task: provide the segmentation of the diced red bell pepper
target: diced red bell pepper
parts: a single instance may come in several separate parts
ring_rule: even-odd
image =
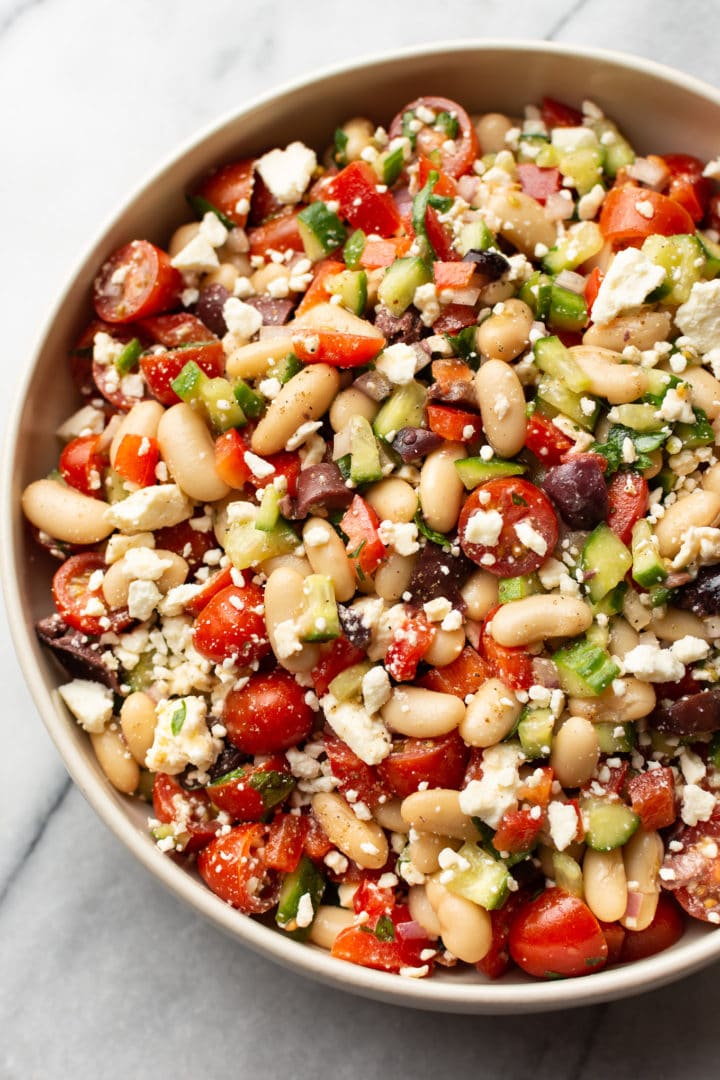
[[[580,111],[564,103],[550,97],[542,98],[541,114],[542,120],[549,128],[558,127],[573,127],[582,125],[583,117]]]
[[[415,677],[418,664],[430,647],[437,631],[422,611],[409,616],[398,630],[387,651],[384,661],[386,670],[397,682],[410,681]]]
[[[238,226],[242,228],[246,225],[255,182],[254,159],[246,159],[222,166],[203,180],[194,193],[203,198]]]
[[[470,285],[475,269],[474,263],[459,261],[442,262],[436,261],[433,265],[433,277],[438,293],[446,290],[463,289]]]
[[[375,358],[385,346],[385,340],[382,336],[352,334],[326,330],[298,329],[292,334],[292,345],[296,356],[305,363],[323,363],[342,368],[350,368],[365,365]]]
[[[311,673],[316,694],[321,697],[327,693],[331,682],[340,673],[350,667],[361,662],[365,659],[365,651],[350,643],[346,638],[341,636],[334,640],[328,652],[324,653]]]
[[[615,245],[638,242],[650,235],[657,234],[668,236],[676,234],[694,233],[695,225],[691,216],[686,209],[673,199],[656,191],[631,185],[611,189],[605,199],[600,214],[599,225],[603,236]],[[648,203],[652,211],[651,216],[646,216]],[[638,204],[642,204],[642,210],[637,210]]]
[[[157,439],[147,436],[142,436],[135,434],[126,434],[121,440],[116,453],[114,465],[115,471],[126,480],[141,487],[153,486],[156,482],[156,469],[159,459],[159,448]]]
[[[671,825],[677,818],[674,777],[670,767],[662,767],[633,776],[627,783],[627,789],[631,802],[633,811],[640,816],[643,829],[656,830]]]
[[[460,655],[450,664],[440,668],[433,668],[419,679],[419,684],[428,689],[451,694],[463,699],[470,694],[474,694],[491,675],[488,666],[471,645],[466,645]]]
[[[294,496],[297,492],[298,479],[301,469],[301,462],[298,453],[291,451],[279,451],[274,454],[264,456],[264,460],[273,466],[274,471],[265,477],[256,477],[251,471],[247,482],[256,489],[260,490],[272,484],[280,477],[285,478],[287,495]]]
[[[339,202],[339,214],[356,229],[361,229],[366,233],[375,233],[388,238],[399,231],[401,219],[392,196],[388,191],[378,191],[378,178],[369,164],[360,160],[351,163],[329,182],[326,188],[326,199]]]
[[[649,490],[647,481],[640,473],[631,471],[617,472],[609,484],[608,491],[609,510],[606,522],[624,544],[630,545],[633,525],[646,514],[649,502]]]
[[[700,222],[705,215],[713,190],[712,178],[703,176],[704,163],[694,156],[685,154],[669,154],[662,157],[670,172],[670,181],[666,194],[685,208],[695,222]]]
[[[522,787],[517,791],[518,802],[527,802],[534,806],[547,807],[551,797],[554,774],[552,767],[548,766],[537,767]]]
[[[309,820],[307,816],[277,811],[269,828],[265,849],[265,861],[268,866],[286,873],[292,873],[297,867],[303,854],[306,840],[309,830]]]
[[[328,853],[332,850],[334,846],[328,837],[319,821],[312,812],[307,816],[308,826],[308,831],[304,843],[304,853],[314,862],[321,862]]]
[[[183,789],[175,777],[165,773],[157,773],[154,779],[152,793],[153,814],[162,824],[174,824],[179,832],[187,834],[188,838],[183,850],[187,853],[199,851],[213,840],[220,826],[216,818],[211,815],[210,799],[205,791],[201,789],[190,792]]]
[[[592,308],[594,304],[604,277],[603,272],[596,266],[589,275],[585,283],[584,294],[588,314],[588,318],[592,318]]]
[[[349,556],[354,562],[359,574],[372,575],[387,555],[387,548],[380,538],[378,529],[380,521],[376,511],[359,495],[355,495],[348,509],[341,520],[340,527],[348,538],[346,549]]]
[[[433,188],[433,193],[439,196],[454,198],[458,192],[458,186],[456,180],[436,165],[425,154],[419,154],[418,159],[417,184],[419,189],[425,186],[431,172],[436,171],[438,178]]]
[[[482,432],[482,421],[479,415],[443,405],[428,404],[426,410],[429,429],[446,440],[456,442],[471,442],[479,438]]]
[[[222,480],[232,488],[240,489],[247,483],[250,477],[250,470],[245,461],[246,446],[238,431],[232,428],[218,437],[215,442],[215,468]]]
[[[488,663],[494,674],[508,685],[512,690],[527,690],[534,682],[531,657],[523,647],[508,647],[498,644],[489,632],[488,628],[497,609],[495,608],[486,616],[481,634],[480,647],[481,654]]]
[[[573,446],[573,442],[563,433],[548,418],[536,412],[528,420],[526,429],[525,446],[544,464],[551,466],[560,464],[564,457]]]
[[[386,239],[374,239],[366,242],[359,260],[360,267],[367,270],[379,269],[389,266],[397,259],[407,254],[412,242],[410,237],[405,236]]]
[[[441,222],[438,211],[433,206],[428,206],[426,211],[425,224],[428,239],[438,260],[444,262],[460,260],[461,256],[455,249],[453,245],[453,236],[451,230]]]
[[[353,897],[353,908],[356,914],[366,912],[372,919],[390,913],[395,906],[395,894],[391,888],[381,888],[375,879],[366,875],[362,879]]]
[[[523,192],[530,196],[543,205],[549,196],[558,192],[561,186],[561,175],[559,170],[555,168],[542,168],[533,163],[520,163],[517,167],[517,172]]]
[[[323,735],[325,748],[332,774],[340,781],[340,792],[353,791],[357,793],[357,798],[371,807],[375,806],[386,793],[384,785],[376,768],[362,761],[347,744],[330,729],[326,728]]]
[[[295,312],[296,317],[320,303],[329,301],[331,294],[327,286],[331,280],[346,269],[345,264],[335,259],[327,259],[316,264],[314,270],[314,277]]]
[[[536,843],[543,824],[543,814],[533,815],[531,810],[507,810],[501,819],[492,841],[493,845],[498,852],[518,853],[530,851]]]

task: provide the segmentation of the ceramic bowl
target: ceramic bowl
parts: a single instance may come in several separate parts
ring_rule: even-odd
[[[475,41],[422,47],[346,64],[309,77],[256,99],[200,134],[162,166],[118,210],[81,261],[50,316],[28,363],[8,432],[4,457],[5,499],[0,550],[9,617],[20,664],[42,718],[75,782],[103,821],[157,879],[232,938],[241,944],[297,971],[338,988],[396,1004],[454,1012],[500,1013],[558,1009],[623,997],[676,980],[720,956],[720,933],[696,922],[674,948],[642,962],[563,982],[536,982],[517,972],[497,982],[485,981],[471,969],[443,972],[419,981],[349,965],[312,946],[300,944],[225,905],[194,875],[157,850],[146,829],[147,806],[114,792],[101,772],[87,738],[59,705],[56,688],[64,677],[48,653],[38,645],[32,628],[35,620],[50,611],[51,560],[31,542],[18,508],[21,489],[55,466],[58,457],[54,429],[77,405],[71,380],[57,377],[57,366],[90,318],[91,281],[106,255],[137,235],[163,243],[188,214],[183,192],[213,165],[301,139],[321,151],[334,128],[349,116],[362,114],[386,124],[403,104],[422,94],[438,94],[458,100],[470,111],[502,111],[513,115],[545,94],[575,103],[589,97],[614,119],[639,151],[686,151],[707,159],[716,156],[720,126],[720,92],[688,76],[644,60],[608,52],[532,42]]]

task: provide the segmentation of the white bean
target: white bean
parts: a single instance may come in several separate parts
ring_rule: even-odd
[[[691,385],[691,399],[693,405],[703,410],[711,421],[720,417],[720,382],[704,367],[687,367],[680,377]]]
[[[336,433],[342,431],[350,421],[353,416],[359,415],[371,422],[379,411],[380,403],[373,400],[359,389],[352,386],[338,393],[330,407],[329,414],[330,425]]]
[[[479,117],[474,124],[480,145],[481,153],[486,154],[497,153],[507,148],[505,137],[514,125],[512,121],[505,115],[500,113],[486,113]]]
[[[354,924],[354,913],[339,907],[328,905],[319,905],[309,932],[309,940],[314,944],[328,950],[332,948],[339,933]]]
[[[461,444],[448,443],[429,454],[422,465],[419,490],[422,513],[429,527],[443,533],[448,532],[456,525],[465,495],[465,488],[457,473],[454,462],[466,457],[466,450]]]
[[[132,794],[137,788],[140,778],[140,770],[137,762],[129,750],[116,723],[112,723],[103,732],[90,734],[90,739],[98,761],[103,771],[110,782],[117,790],[125,794]]]
[[[460,654],[464,648],[466,639],[464,627],[452,630],[445,630],[437,628],[432,641],[423,658],[424,662],[434,667],[444,667],[453,662]]]
[[[296,627],[298,618],[304,609],[304,578],[294,570],[286,567],[279,567],[273,571],[266,582],[264,598],[266,628],[271,646],[278,661],[286,670],[293,672],[310,671],[316,664],[319,657],[319,646],[311,643],[302,643],[298,650],[286,655],[285,641],[279,640],[278,628],[284,623],[289,623]]]
[[[567,703],[568,710],[574,715],[583,717],[594,722],[608,722],[625,723],[646,717],[654,710],[656,703],[656,692],[651,684],[630,676],[614,681],[612,685],[596,697],[586,698],[569,697]],[[616,682],[621,692],[616,694],[614,689]]]
[[[487,954],[492,943],[492,925],[489,913],[475,903],[451,892],[436,877],[428,880],[426,887],[427,896],[436,913],[443,942],[451,953],[467,963],[477,963]]]
[[[458,790],[436,788],[413,793],[404,799],[401,808],[403,819],[411,826],[421,832],[429,832],[442,836],[448,836],[462,840],[477,840],[479,835],[476,827],[469,816],[463,813],[460,807]]]
[[[583,344],[597,346],[621,353],[626,346],[632,345],[642,351],[652,348],[657,342],[667,340],[671,327],[671,317],[669,312],[646,311],[636,314],[621,316],[604,325],[593,324],[583,333]]]
[[[365,499],[373,508],[381,520],[387,520],[397,523],[408,523],[412,521],[418,507],[418,496],[414,489],[405,481],[396,477],[391,477],[370,486],[364,494]]]
[[[516,358],[528,347],[529,335],[534,319],[533,313],[529,306],[516,297],[502,302],[502,310],[493,313],[480,324],[475,335],[476,347],[483,356],[508,362]]]
[[[406,832],[406,826],[401,813],[401,807],[402,801],[399,797],[376,805],[373,810],[373,815],[375,819],[382,828],[392,832],[402,833]]]
[[[583,716],[570,716],[562,725],[553,739],[550,763],[554,771],[555,777],[564,788],[578,788],[591,778],[599,761],[600,751],[597,734],[592,723]]]
[[[492,193],[487,203],[488,212],[498,221],[498,232],[515,247],[529,258],[535,258],[535,250],[538,245],[543,245],[547,248],[554,247],[557,237],[557,227],[546,215],[542,206],[533,198],[520,191],[508,189],[501,189]]]
[[[218,474],[215,465],[214,442],[202,417],[185,402],[180,402],[164,412],[158,427],[157,436],[162,456],[172,477],[181,489],[191,498],[200,502],[213,502],[226,496],[231,490]]]
[[[232,351],[227,359],[226,368],[227,375],[232,378],[254,379],[265,374],[273,361],[278,361],[287,356],[291,349],[291,344],[288,338],[284,336],[277,336],[242,345]]]
[[[622,850],[618,848],[610,851],[603,852],[587,849],[583,861],[583,881],[585,901],[597,919],[607,922],[613,922],[622,918],[627,908],[627,885]]]
[[[498,603],[498,578],[487,571],[479,569],[470,575],[461,589],[461,594],[466,604],[468,617],[476,621],[481,621]]]
[[[475,376],[474,385],[484,430],[488,441],[497,454],[504,457],[512,457],[524,447],[526,428],[526,405],[522,385],[514,369],[502,360],[490,359],[481,365]]]
[[[427,874],[436,872],[439,868],[439,854],[446,847],[456,848],[459,844],[458,840],[447,836],[443,836],[428,832],[421,832],[414,829],[411,836],[408,847],[411,864],[422,873]]]
[[[667,507],[664,515],[654,528],[658,542],[660,554],[667,559],[675,556],[681,548],[684,537],[690,527],[715,526],[720,519],[720,494],[710,491],[697,489]]]
[[[29,484],[23,492],[21,501],[24,514],[38,529],[57,540],[80,545],[94,544],[106,538],[113,530],[113,525],[104,518],[109,505],[105,501],[87,496],[76,490],[55,480],[41,479]]]
[[[465,716],[459,726],[459,732],[466,744],[478,747],[490,747],[503,740],[513,729],[520,715],[522,707],[512,692],[500,679],[492,678],[484,682],[475,693],[466,710]]]
[[[392,602],[398,601],[409,586],[414,568],[417,562],[417,556],[402,556],[393,551],[376,572],[374,578],[374,589],[378,596],[385,600]]]
[[[126,606],[128,602],[130,584],[134,579],[128,564],[128,560],[126,556],[111,565],[105,573],[102,584],[102,590],[108,606],[114,610]],[[185,582],[189,571],[188,563],[180,556],[170,550],[155,549],[156,556],[169,564],[155,584],[163,595],[172,588]]]
[[[526,645],[549,638],[577,636],[589,628],[593,619],[592,611],[584,601],[570,596],[542,594],[530,596],[509,602],[501,606],[493,617],[489,628],[491,636],[500,644],[507,647]]]
[[[146,693],[139,691],[130,694],[124,701],[120,713],[120,721],[122,733],[130,751],[139,765],[144,766],[147,753],[153,743],[155,727],[157,721],[154,702]]]
[[[634,401],[645,393],[647,388],[647,375],[641,368],[635,365],[621,362],[621,356],[610,350],[585,344],[570,348],[570,353],[589,381],[588,392],[605,398],[611,405],[624,404]]]
[[[631,930],[639,931],[647,928],[653,920],[657,908],[660,890],[659,871],[664,855],[664,848],[662,840],[656,831],[647,831],[640,828],[622,849],[626,878],[630,885],[628,890],[641,896],[640,908],[636,915],[632,917],[625,915],[620,919],[621,924]]]
[[[320,363],[307,366],[285,384],[279,393],[271,402],[265,414],[258,424],[251,438],[251,445],[254,452],[263,455],[275,453],[283,449],[288,440],[302,424],[319,419],[324,415],[340,387],[340,378],[337,370],[325,364]]]
[[[697,637],[709,642],[712,636],[705,623],[701,618],[691,612],[670,607],[666,609],[665,614],[652,619],[652,631],[660,639],[664,641],[675,642],[686,636]]]
[[[422,738],[431,738],[445,734],[457,728],[465,715],[465,706],[462,700],[453,695],[427,690],[421,687],[409,686],[398,687],[393,689],[390,699],[381,709],[381,715],[390,730],[407,736]]]
[[[363,821],[359,819],[344,798],[335,792],[315,794],[312,799],[313,811],[331,842],[344,854],[356,862],[358,866],[368,869],[378,869],[384,865],[387,860],[389,851],[385,832],[373,821]]]
[[[411,918],[421,925],[431,939],[439,937],[441,930],[437,916],[427,896],[426,890],[424,885],[411,886],[408,896],[408,902]]]
[[[336,599],[340,602],[345,602],[354,596],[356,585],[356,577],[353,565],[347,556],[343,542],[334,527],[325,519],[318,517],[311,517],[306,522],[303,528],[306,555],[313,572],[329,576],[332,580]],[[323,543],[317,543],[321,535],[325,538]]]

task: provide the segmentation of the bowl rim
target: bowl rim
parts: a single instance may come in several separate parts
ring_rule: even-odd
[[[11,635],[23,676],[41,718],[74,782],[103,822],[158,881],[235,940],[281,964],[328,985],[393,1004],[441,1011],[486,1013],[514,1011],[531,1012],[587,1005],[637,994],[678,979],[720,958],[720,934],[706,933],[671,950],[624,967],[598,972],[580,980],[518,983],[415,980],[348,964],[321,950],[284,938],[279,932],[230,908],[173,860],[167,858],[141,834],[106,781],[89,770],[78,745],[70,736],[69,722],[37,678],[33,631],[24,616],[16,570],[23,546],[16,546],[13,526],[19,512],[13,480],[23,407],[34,375],[38,357],[91,254],[127,208],[157,178],[227,126],[282,97],[340,75],[353,75],[365,68],[448,53],[462,54],[486,51],[556,55],[600,62],[654,78],[699,95],[720,107],[720,90],[701,80],[653,60],[620,51],[532,39],[476,38],[419,44],[356,57],[286,81],[229,110],[182,141],[179,147],[162,157],[100,223],[68,274],[30,346],[31,362],[17,381],[4,437],[2,476],[4,514],[0,523],[0,572]]]

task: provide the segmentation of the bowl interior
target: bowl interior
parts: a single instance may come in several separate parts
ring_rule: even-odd
[[[720,126],[720,95],[710,88],[650,63],[616,55],[540,44],[478,42],[419,49],[338,69],[267,96],[223,122],[185,148],[122,207],[81,262],[43,332],[9,429],[5,458],[6,498],[2,552],[4,582],[11,624],[21,665],[45,722],[77,784],[106,823],[165,884],[238,940],[310,975],[366,995],[426,1008],[483,1012],[559,1008],[622,996],[672,980],[720,955],[720,935],[695,923],[676,947],[648,961],[567,983],[535,983],[518,974],[496,984],[479,982],[473,972],[442,974],[420,983],[336,962],[322,951],[289,941],[278,933],[227,908],[196,879],[157,851],[146,831],[147,808],[114,792],[103,777],[85,735],[69,720],[53,691],[64,678],[54,661],[37,644],[31,626],[50,610],[49,579],[55,563],[32,543],[18,510],[22,487],[56,465],[58,449],[54,429],[78,404],[64,367],[67,352],[91,317],[90,286],[101,261],[116,247],[132,238],[145,237],[164,244],[175,226],[190,218],[183,194],[210,166],[300,139],[322,152],[334,128],[351,115],[366,115],[386,127],[397,110],[417,96],[433,93],[459,100],[469,111],[502,111],[514,116],[546,94],[573,102],[589,97],[614,119],[640,152],[688,151],[706,159],[716,156]]]

